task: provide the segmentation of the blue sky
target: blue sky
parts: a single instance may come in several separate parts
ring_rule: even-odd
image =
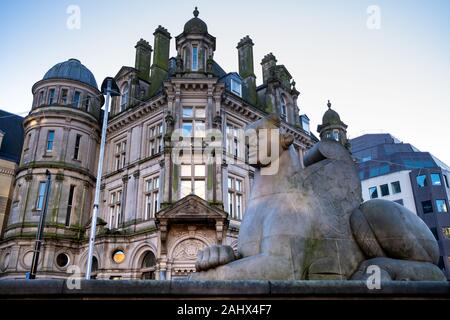
[[[300,110],[311,118],[313,130],[319,124],[329,98],[349,128],[349,137],[355,137],[363,133],[388,132],[424,151],[429,151],[450,165],[450,152],[447,129],[450,119],[450,1],[416,1],[412,0],[382,1],[281,0],[277,1],[214,1],[210,0],[156,1],[49,1],[3,1],[0,5],[0,109],[24,115],[31,109],[31,87],[55,64],[73,57],[77,58],[91,70],[100,84],[105,76],[115,75],[122,65],[134,66],[134,44],[142,37],[153,44],[153,31],[159,25],[165,26],[174,37],[181,33],[184,23],[192,17],[193,8],[198,5],[201,18],[208,24],[209,32],[217,38],[216,59],[226,71],[236,71],[238,67],[236,44],[245,35],[249,34],[255,44],[254,53],[257,82],[261,82],[260,61],[265,54],[273,52],[280,64],[284,64],[293,76],[301,93],[299,100]],[[67,29],[66,22],[69,16],[66,12],[69,5],[78,5],[81,11],[81,28],[76,30]],[[367,7],[376,4],[381,10],[380,30],[367,29]],[[175,53],[174,38],[170,52]]]

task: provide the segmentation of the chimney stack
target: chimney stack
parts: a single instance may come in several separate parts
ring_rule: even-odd
[[[277,61],[275,57],[272,53],[270,53],[263,57],[261,64],[262,66],[263,79],[263,83],[266,84],[272,77],[272,71],[276,65]]]
[[[240,40],[237,46],[238,51],[239,67],[239,75],[243,78],[242,89],[243,98],[252,104],[252,105],[256,106],[257,102],[256,83],[256,77],[254,73],[253,52],[253,46],[254,44],[251,38],[247,34],[247,36]]]
[[[150,77],[151,55],[152,51],[152,47],[148,42],[141,38],[137,43],[135,47],[136,51],[135,67],[138,71],[139,78],[149,81]]]
[[[171,37],[170,33],[166,29],[160,26],[154,31],[154,47],[153,64],[151,68],[151,75],[150,80],[151,84],[149,89],[150,97],[156,93],[167,76],[169,68],[169,64],[170,42]]]

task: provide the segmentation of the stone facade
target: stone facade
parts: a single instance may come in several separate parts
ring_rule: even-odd
[[[159,25],[154,34],[154,47],[142,38],[136,45],[136,67],[122,67],[115,78],[122,95],[112,99],[107,134],[99,216],[94,254],[93,277],[100,279],[175,279],[184,277],[194,271],[197,251],[212,244],[227,244],[235,248],[238,232],[253,179],[254,169],[245,162],[246,155],[245,146],[237,137],[237,130],[273,111],[282,117],[282,129],[294,136],[294,147],[299,159],[317,140],[300,122],[297,100],[299,93],[291,82],[291,74],[270,54],[263,59],[264,83],[257,87],[253,67],[253,41],[247,36],[238,43],[239,72],[226,73],[213,58],[217,39],[210,34],[196,9],[193,18],[187,22],[182,33],[175,38],[177,57],[169,58],[171,34]],[[37,277],[67,278],[70,265],[78,265],[81,273],[85,272],[89,232],[100,138],[102,96],[87,69],[72,59],[49,70],[49,74],[33,86],[34,101],[32,111],[24,120],[25,138],[21,163],[17,171],[14,190],[16,206],[12,209],[0,246],[0,276],[6,278],[23,278],[30,267],[36,229],[41,210],[41,182],[45,180],[45,170],[50,170],[52,178],[44,241]],[[204,132],[210,129],[222,131],[223,160],[209,163],[195,152],[204,149]],[[176,163],[173,158],[174,143],[171,139],[176,129],[183,129],[191,135],[193,156],[183,155],[183,163]]]

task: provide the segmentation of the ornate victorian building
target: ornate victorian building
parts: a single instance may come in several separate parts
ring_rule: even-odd
[[[94,277],[104,279],[173,279],[184,277],[194,271],[197,251],[207,245],[228,244],[235,247],[238,231],[252,184],[253,168],[245,163],[246,151],[244,143],[239,137],[239,131],[249,123],[274,112],[280,114],[283,129],[296,137],[294,144],[300,158],[317,139],[309,133],[308,117],[299,115],[298,92],[290,74],[284,65],[279,65],[271,52],[262,59],[263,83],[257,87],[254,71],[253,42],[247,35],[237,45],[239,72],[225,72],[215,60],[216,38],[208,33],[207,25],[199,18],[197,8],[193,18],[186,23],[182,33],[175,37],[176,57],[170,57],[169,50],[172,37],[166,29],[160,26],[154,31],[154,47],[144,40],[137,41],[135,67],[121,67],[115,78],[122,95],[113,98],[109,117],[104,170],[102,180],[100,210],[93,265]],[[13,202],[0,245],[0,273],[2,277],[23,278],[30,267],[38,221],[44,205],[46,170],[51,172],[51,189],[45,228],[45,239],[38,267],[38,277],[66,278],[71,265],[79,266],[81,273],[85,272],[87,249],[100,138],[101,116],[104,99],[91,72],[77,60],[71,59],[53,66],[32,88],[34,98],[31,112],[24,120],[25,138],[21,161],[16,173]],[[209,128],[222,131],[222,161],[209,161],[197,151],[205,148],[205,141]],[[192,152],[183,153],[180,163],[173,159],[173,132],[180,128],[188,137]]]

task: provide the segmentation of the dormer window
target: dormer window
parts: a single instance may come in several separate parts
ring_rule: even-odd
[[[301,125],[304,131],[307,131],[305,132],[310,133],[310,126],[309,119],[305,116],[307,115],[302,115],[300,116],[301,124]]]
[[[192,53],[192,71],[198,71],[198,48],[197,46],[193,46]]]
[[[126,108],[128,104],[129,87],[128,84],[125,84],[122,89],[122,93],[120,105],[120,112],[124,111]]]
[[[242,97],[242,87],[241,82],[235,79],[231,79],[231,90],[232,92],[240,97]]]

